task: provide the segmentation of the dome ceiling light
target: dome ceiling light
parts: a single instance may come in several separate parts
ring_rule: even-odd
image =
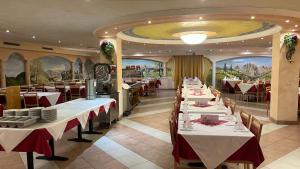
[[[182,35],[181,34],[180,39],[186,44],[192,45],[199,44],[203,43],[207,38],[207,35],[205,34],[197,34],[191,33],[193,34],[188,34]]]

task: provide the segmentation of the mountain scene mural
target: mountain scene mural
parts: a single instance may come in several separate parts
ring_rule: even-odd
[[[23,85],[26,83],[25,78],[25,71],[24,60],[22,56],[16,53],[13,53],[8,59],[6,62],[5,72],[6,82],[6,86],[10,86]]]
[[[31,83],[34,84],[40,84],[47,83],[53,81],[57,81],[70,80],[72,77],[71,67],[71,63],[67,60],[64,58],[57,56],[44,56],[46,57],[39,58],[32,61],[31,62],[30,68],[31,72]]]
[[[220,82],[222,81],[222,80],[225,76],[229,78],[237,77],[244,80],[249,80],[254,81],[258,79],[265,80],[270,80],[271,78],[272,61],[271,57],[268,57],[259,56],[255,57],[235,58],[216,62],[216,80]]]

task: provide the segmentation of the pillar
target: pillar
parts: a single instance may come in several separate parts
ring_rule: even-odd
[[[31,74],[30,69],[30,60],[25,60],[25,76],[26,80],[25,80],[27,85],[30,85],[31,82],[30,77],[30,72]]]
[[[214,60],[212,63],[212,85],[215,89],[216,85],[216,63]]]
[[[75,62],[71,62],[71,68],[72,78],[70,79],[74,80],[75,78]]]
[[[123,109],[123,94],[122,87],[123,83],[122,76],[122,41],[120,38],[116,38],[114,39],[104,39],[103,41],[109,41],[114,44],[115,50],[115,55],[113,59],[114,63],[115,66],[116,64],[117,70],[117,85],[118,99],[119,117],[122,117],[123,115],[124,110]],[[100,59],[101,63],[108,63],[108,60],[102,55],[100,55]],[[102,41],[100,41],[100,45],[101,43]]]
[[[1,87],[4,88],[6,87],[6,83],[5,70],[5,66],[6,62],[3,60],[1,60]]]
[[[283,35],[282,33],[278,33],[273,35],[272,57],[271,92],[270,115],[271,120],[277,123],[293,123],[297,122],[298,118],[298,91],[300,60],[300,44],[297,45],[295,55],[294,53],[293,59],[294,63],[289,63],[286,59],[285,55],[287,50],[283,47],[281,50],[280,40]]]
[[[114,61],[117,67],[117,89],[119,93],[119,117],[121,117],[122,116],[124,111],[123,108],[123,96],[122,87],[123,83],[122,74],[122,40],[119,38],[117,38],[116,41],[115,50],[116,48],[116,55]]]
[[[167,75],[167,64],[165,63],[163,63],[163,77],[166,77]]]

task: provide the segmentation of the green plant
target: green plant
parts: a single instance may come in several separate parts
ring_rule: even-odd
[[[294,62],[292,60],[292,57],[295,52],[298,40],[297,34],[293,34],[289,33],[288,35],[287,33],[284,37],[284,42],[283,44],[286,48],[287,49],[286,54],[286,58],[290,63]]]
[[[113,63],[113,60],[112,59],[114,55],[115,51],[114,46],[111,42],[107,41],[106,41],[102,42],[102,43],[100,47],[101,52],[106,58],[106,59],[110,61],[110,63]]]

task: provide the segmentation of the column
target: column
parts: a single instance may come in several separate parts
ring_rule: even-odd
[[[25,60],[24,64],[25,62],[25,76],[26,80],[25,80],[27,85],[30,85],[31,82],[30,77],[30,72],[31,74],[30,69],[30,60]]]
[[[213,61],[212,64],[212,85],[215,89],[216,85],[216,61]]]
[[[71,68],[72,78],[70,79],[74,80],[75,78],[75,62],[71,62]]]
[[[272,69],[271,92],[270,115],[271,120],[277,123],[296,123],[298,119],[298,89],[300,61],[300,44],[297,45],[295,55],[294,53],[293,59],[294,63],[289,63],[286,59],[285,55],[287,50],[283,47],[281,50],[280,42],[281,36],[285,36],[281,33],[273,34],[272,58]]]
[[[123,108],[123,96],[122,87],[123,83],[122,74],[122,41],[119,37],[118,39],[117,37],[115,46],[116,54],[114,61],[115,65],[116,63],[117,69],[117,87],[119,94],[119,117],[121,117],[122,116],[124,111]]]
[[[1,60],[1,87],[4,88],[6,87],[6,83],[5,70],[5,66],[6,62],[3,60]]]
[[[166,77],[167,75],[167,67],[166,63],[163,63],[163,77]]]

